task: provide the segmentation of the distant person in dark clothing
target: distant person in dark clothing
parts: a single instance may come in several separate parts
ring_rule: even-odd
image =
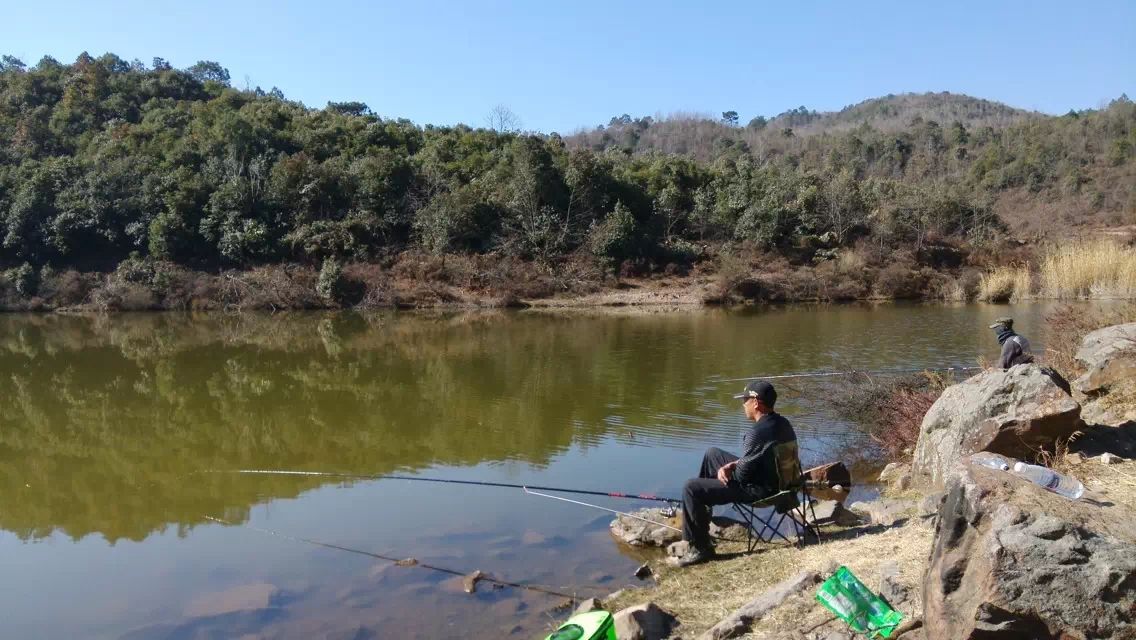
[[[1002,347],[998,363],[998,367],[1004,370],[1019,364],[1034,363],[1029,340],[1013,331],[1013,320],[1009,317],[1003,317],[997,319],[989,328],[995,330],[998,342]]]
[[[791,460],[799,474],[799,465],[795,433],[789,421],[773,410],[778,394],[769,382],[758,380],[748,384],[743,392],[733,398],[743,400],[745,416],[755,422],[743,435],[743,449],[741,458],[718,448],[710,448],[705,452],[698,477],[686,481],[683,493],[683,539],[689,543],[689,549],[684,556],[674,561],[677,566],[686,566],[710,560],[716,552],[710,542],[709,527],[713,506],[754,501],[778,493],[782,487],[779,460]]]

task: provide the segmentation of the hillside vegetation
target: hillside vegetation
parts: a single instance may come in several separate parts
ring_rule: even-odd
[[[964,96],[941,94],[888,96],[826,115],[800,109],[742,126],[731,111],[720,121],[692,117],[615,119],[606,127],[565,137],[464,126],[440,127],[381,117],[361,102],[338,102],[316,109],[288,99],[280,90],[235,89],[222,65],[204,61],[182,71],[157,58],[150,64],[83,55],[70,65],[46,58],[31,67],[7,55],[0,64],[0,294],[5,306],[44,295],[59,304],[90,303],[103,290],[102,307],[128,306],[122,287],[147,289],[136,306],[164,307],[221,295],[233,278],[198,286],[186,274],[295,265],[303,277],[281,276],[329,304],[358,304],[390,277],[454,279],[455,264],[470,288],[503,286],[539,274],[541,296],[620,274],[681,273],[718,255],[781,260],[794,267],[837,262],[860,269],[940,270],[988,261],[1009,234],[1065,232],[1067,225],[1131,224],[1136,208],[1136,106],[1123,96],[1101,110],[1047,117]],[[376,265],[383,275],[362,277],[361,264]]]

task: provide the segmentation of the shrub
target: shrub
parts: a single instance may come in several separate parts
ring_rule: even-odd
[[[8,273],[8,278],[13,284],[14,288],[19,295],[27,298],[31,298],[37,294],[39,286],[39,279],[35,270],[29,263],[25,262],[20,266],[10,270]]]
[[[326,258],[323,263],[316,284],[316,292],[321,298],[330,303],[338,304],[343,297],[344,281],[342,265],[336,260],[332,258]]]
[[[900,460],[909,458],[916,445],[924,416],[945,389],[955,382],[951,376],[927,372],[915,375],[881,381],[866,375],[857,375],[842,382],[830,397],[839,414],[858,423],[866,432],[888,460]]]
[[[602,223],[593,230],[591,238],[591,251],[604,268],[613,269],[625,260],[635,257],[638,246],[638,229],[636,221],[629,209],[618,201],[613,210]]]

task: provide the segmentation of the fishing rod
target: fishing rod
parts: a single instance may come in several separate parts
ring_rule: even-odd
[[[926,371],[945,371],[949,372],[978,370],[983,367],[929,367],[905,369],[859,370],[773,375],[755,375],[744,378],[716,379],[710,380],[711,383],[722,383],[727,382],[750,381],[756,379],[782,379],[843,376],[860,374],[864,375],[873,374],[880,375],[906,373],[916,373]]]
[[[631,499],[679,504],[681,500],[649,494],[640,494],[530,485],[485,481],[462,480],[398,475],[375,475],[295,470],[239,469],[237,470],[205,470],[200,473],[223,473],[253,475],[276,475],[299,476],[334,477],[362,480],[401,480],[479,486],[521,489],[528,489],[585,495]]]
[[[537,585],[509,581],[492,577],[479,571],[471,573],[463,573],[457,570],[421,562],[416,560],[411,564],[405,559],[395,558],[372,552],[301,537],[293,536],[269,529],[262,528],[251,525],[236,523],[215,517],[206,515],[204,518],[210,521],[230,526],[240,526],[256,532],[294,542],[306,544],[365,556],[390,562],[400,566],[414,566],[459,577],[465,578],[476,576],[475,581],[483,581],[502,586],[532,591],[565,598],[574,601],[579,600],[578,596],[569,594]]]
[[[523,491],[527,494],[542,497],[609,512],[622,516],[642,521],[654,525],[663,527],[681,533],[682,529],[654,520],[629,513],[585,502],[552,495],[531,490],[529,487],[523,487]],[[734,542],[742,541],[723,537],[718,535],[710,534],[710,537],[721,541]]]

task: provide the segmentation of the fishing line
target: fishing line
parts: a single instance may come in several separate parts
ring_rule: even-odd
[[[543,486],[536,486],[486,481],[480,481],[434,478],[413,476],[351,474],[345,473],[295,470],[245,469],[236,470],[205,470],[198,473],[221,473],[255,475],[281,475],[327,477],[335,477],[364,480],[400,480],[508,488],[521,489],[531,488],[536,490],[641,500],[679,504],[681,500],[657,496],[653,494],[637,494],[617,492],[610,492]]]
[[[523,487],[524,492],[528,494],[552,499],[601,510],[642,521],[676,531],[681,533],[682,529],[651,519],[589,503],[551,495],[531,490],[527,487]],[[721,541],[732,542],[742,542],[742,540],[727,538],[710,533],[710,537]]]
[[[262,528],[246,524],[241,524],[206,515],[205,519],[218,523],[231,526],[240,526],[256,532],[294,542],[307,544],[365,556],[394,563],[402,566],[403,559],[391,557],[373,552],[352,548],[307,538],[293,536],[269,529]],[[507,587],[522,589],[565,598],[575,601],[579,600],[577,596],[536,585],[512,582],[496,578],[483,574],[477,580],[487,582]],[[464,578],[470,575],[456,570],[417,561],[413,565],[409,565]]]
[[[945,371],[949,372],[978,370],[983,367],[937,367],[931,368],[926,367],[922,368],[877,370],[856,370],[829,372],[771,375],[756,375],[743,378],[719,379],[710,379],[709,383],[714,384],[727,382],[750,381],[756,379],[781,379],[802,378],[843,376],[861,374],[865,375],[872,374],[880,375],[906,373],[914,373],[926,371]]]
[[[531,490],[527,487],[521,487],[526,494],[543,497],[601,510],[660,526],[676,531],[681,533],[681,529],[651,519],[593,504],[552,495]]]

